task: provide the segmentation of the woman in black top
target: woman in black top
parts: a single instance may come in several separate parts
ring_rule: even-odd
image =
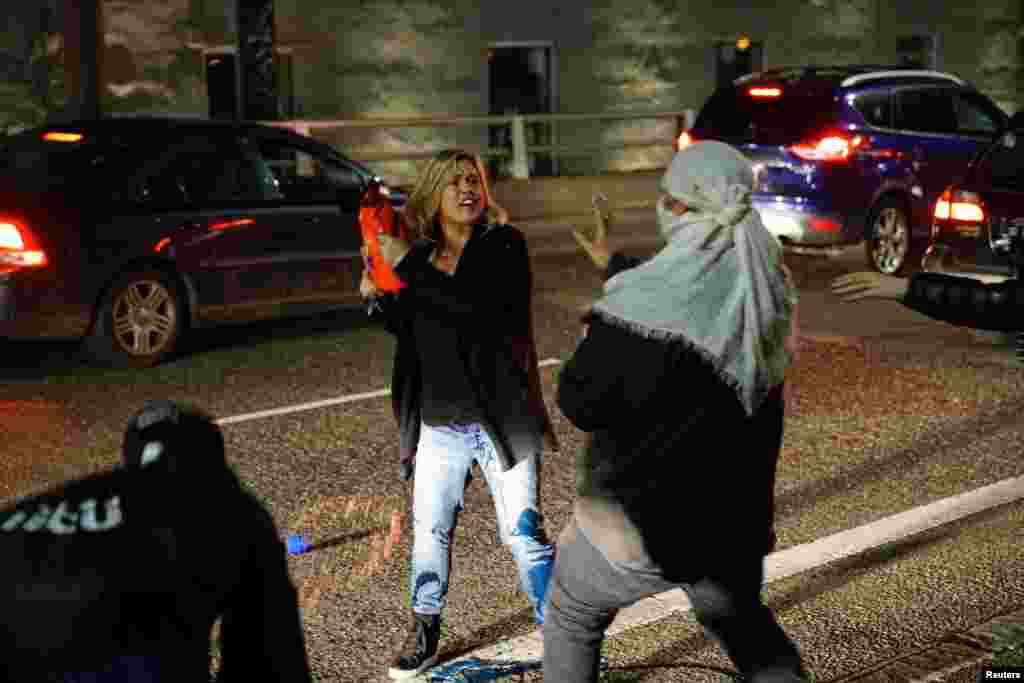
[[[537,623],[543,623],[543,603],[554,552],[544,533],[538,497],[539,459],[546,440],[553,445],[553,436],[541,396],[531,326],[531,274],[525,237],[515,227],[493,223],[489,193],[480,159],[462,150],[444,150],[423,170],[406,208],[405,217],[414,239],[410,245],[397,238],[381,237],[381,253],[406,285],[397,295],[380,296],[365,273],[361,288],[365,296],[374,297],[397,343],[392,389],[394,410],[399,424],[404,473],[414,470],[411,590],[412,624],[408,638],[390,665],[389,675],[396,679],[411,677],[436,662],[440,618],[449,586],[450,544],[468,475],[474,463],[478,464],[494,497],[500,536],[518,563],[521,585],[534,606]]]

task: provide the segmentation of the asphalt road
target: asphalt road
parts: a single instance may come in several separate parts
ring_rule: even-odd
[[[390,382],[392,340],[358,310],[198,334],[178,361],[146,371],[111,371],[84,367],[68,344],[4,344],[0,368],[0,503],[116,463],[121,430],[127,419],[147,398],[192,400],[224,419],[230,459],[244,480],[266,501],[283,531],[335,544],[289,561],[302,598],[310,658],[320,681],[383,681],[383,670],[407,622],[408,530],[389,559],[381,557],[379,528],[409,501],[396,466],[396,432],[387,398],[378,395],[266,417],[253,413],[383,390]],[[793,372],[776,512],[782,550],[1024,473],[1023,380],[1003,349],[964,330],[923,318],[890,301],[841,305],[824,288],[831,276],[864,267],[859,249],[832,260],[792,259],[802,291],[802,320],[809,339]],[[822,681],[849,676],[1024,604],[1024,505],[1017,501],[768,585],[766,596]],[[491,501],[482,480],[470,482],[454,545],[454,567],[442,647],[450,655],[533,631],[527,600],[518,592],[514,563],[497,538]],[[578,313],[599,291],[599,278],[573,245],[567,224],[555,221],[525,225],[534,259],[538,357],[567,358],[579,337]],[[684,613],[618,635],[608,643],[609,681],[725,681],[732,667]],[[552,402],[557,365],[540,372],[563,451],[546,459],[542,486],[547,529],[554,536],[568,520],[573,492],[573,459],[584,441]],[[623,214],[615,228],[618,244],[639,254],[658,244],[645,213]],[[700,482],[679,482],[681,495]]]

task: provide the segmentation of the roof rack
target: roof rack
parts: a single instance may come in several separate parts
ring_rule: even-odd
[[[872,80],[907,78],[927,78],[950,81],[965,86],[965,81],[954,75],[943,72],[890,65],[864,64],[845,64],[841,65],[786,66],[768,69],[738,77],[732,82],[736,86],[753,80],[774,78],[799,79],[825,75],[846,75],[840,84],[845,87]]]
[[[735,79],[733,83],[737,85],[752,80],[766,78],[803,78],[812,77],[826,73],[852,76],[858,74],[874,71],[893,70],[899,68],[891,65],[853,64],[842,64],[840,65],[804,65],[775,67],[744,75]]]
[[[891,69],[893,70],[877,71],[853,75],[843,80],[841,85],[846,87],[873,80],[908,78],[926,78],[950,81],[960,85],[967,85],[964,80],[954,75],[948,73],[930,70],[910,69]]]

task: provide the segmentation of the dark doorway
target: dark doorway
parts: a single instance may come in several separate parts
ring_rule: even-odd
[[[490,115],[531,114],[550,114],[553,109],[553,82],[552,53],[550,45],[522,44],[498,44],[490,48],[488,54],[489,110]],[[489,165],[493,177],[507,176],[511,167],[512,139],[510,126],[491,126],[489,137],[489,146],[508,149],[510,157],[492,160]],[[551,124],[546,122],[531,122],[526,124],[526,142],[528,147],[552,145],[554,137]],[[530,176],[550,176],[556,173],[556,163],[549,153],[529,153],[528,158]]]
[[[237,107],[235,73],[236,65],[235,55],[227,51],[211,52],[205,54],[205,61],[208,97],[209,103],[209,115],[211,119],[225,119],[229,120],[237,118]]]
[[[763,69],[763,44],[759,42],[754,42],[744,38],[733,42],[720,42],[716,44],[715,53],[715,70],[717,87],[721,88],[729,85],[737,78]]]

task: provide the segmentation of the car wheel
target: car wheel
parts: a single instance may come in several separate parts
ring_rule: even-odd
[[[867,260],[870,267],[883,274],[894,275],[900,273],[906,265],[911,251],[910,233],[910,223],[905,206],[900,201],[891,198],[883,200],[872,210],[865,247]]]
[[[184,329],[185,310],[178,286],[170,276],[156,269],[128,273],[120,277],[109,289],[98,310],[93,328],[86,341],[86,349],[90,356],[104,364],[120,367],[150,367],[167,358],[174,350]]]

